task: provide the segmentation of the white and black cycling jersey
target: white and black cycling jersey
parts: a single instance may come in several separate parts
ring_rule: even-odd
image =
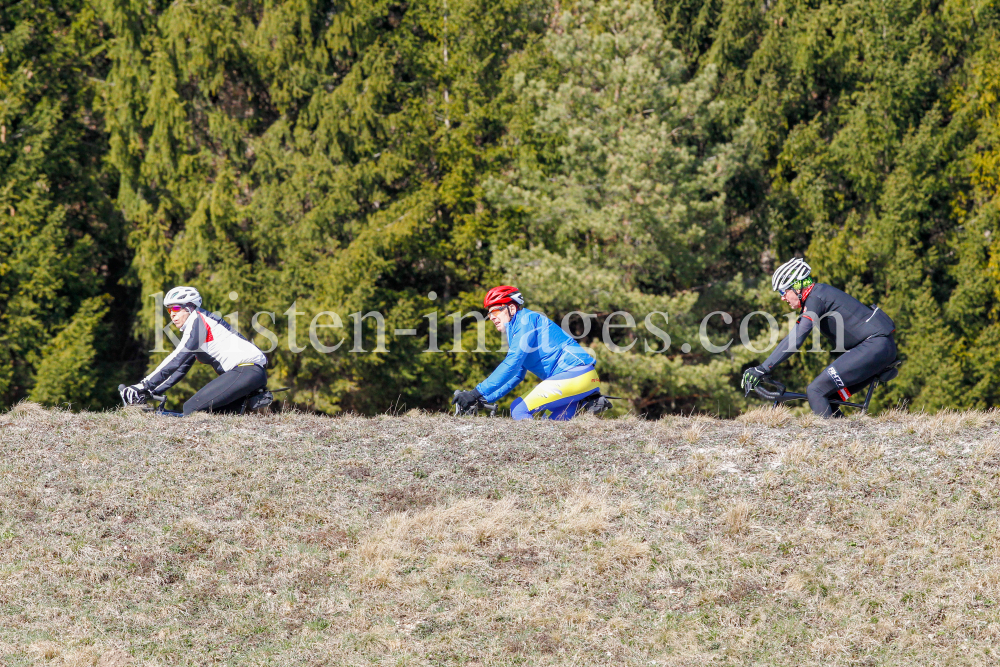
[[[256,346],[230,327],[223,319],[199,307],[191,313],[181,329],[183,335],[177,347],[141,383],[154,394],[161,394],[180,381],[196,360],[208,364],[220,375],[242,364],[254,364],[263,368],[267,364],[265,355]]]

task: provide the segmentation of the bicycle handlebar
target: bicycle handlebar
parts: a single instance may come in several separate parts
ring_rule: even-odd
[[[787,391],[786,386],[780,382],[769,378],[763,380],[755,386],[753,391],[760,397],[775,404],[808,399],[807,395],[799,393]],[[763,388],[762,384],[770,385],[776,388],[776,392]],[[846,402],[845,405],[853,405]]]
[[[769,379],[767,380],[762,380],[754,389],[757,395],[766,400],[773,401],[779,400],[786,392],[786,388],[782,383]],[[777,387],[778,391],[769,391],[762,386],[763,383],[769,384]]]
[[[490,410],[490,416],[494,416],[497,410],[497,405],[484,402],[481,399],[464,410],[462,410],[456,403],[454,416],[469,415],[476,415],[481,410]]]

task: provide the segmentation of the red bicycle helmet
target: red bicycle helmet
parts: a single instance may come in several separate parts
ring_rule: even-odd
[[[488,291],[484,299],[484,305],[487,310],[497,306],[513,303],[523,307],[524,300],[518,289],[514,286],[502,285],[494,288]]]

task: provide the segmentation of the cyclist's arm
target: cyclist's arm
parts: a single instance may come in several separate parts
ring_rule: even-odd
[[[195,318],[191,325],[183,334],[178,346],[141,382],[152,394],[161,394],[169,389],[182,379],[196,361],[195,354],[199,346],[199,342],[204,336],[204,327],[199,318]]]
[[[538,332],[533,329],[523,333],[516,333],[509,342],[509,348],[505,359],[493,372],[490,376],[476,387],[486,402],[491,403],[501,398],[508,393],[522,381],[527,373],[524,364],[528,349],[534,349]]]
[[[769,374],[773,368],[793,355],[801,346],[811,331],[817,318],[815,313],[806,311],[792,327],[788,335],[774,350],[760,367]]]
[[[488,403],[492,403],[506,395],[516,387],[526,376],[526,369],[522,368],[518,373],[508,379],[505,383],[490,394],[491,395],[484,394],[484,400]]]

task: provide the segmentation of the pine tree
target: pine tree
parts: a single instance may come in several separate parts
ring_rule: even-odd
[[[103,321],[107,315],[110,296],[87,299],[75,313],[70,323],[50,341],[41,352],[33,389],[30,394],[30,399],[43,404],[56,405],[67,404],[79,407],[99,407],[94,401],[101,393],[98,384],[101,379],[95,376],[94,369],[99,366],[97,358],[98,338],[107,333]]]
[[[327,412],[444,406],[453,389],[477,382],[500,359],[498,335],[488,327],[489,354],[426,353],[430,311],[438,310],[439,349],[453,346],[450,312],[480,309],[483,291],[501,281],[516,281],[536,307],[558,320],[573,310],[598,312],[598,328],[615,309],[670,312],[671,352],[646,355],[642,338],[659,345],[644,324],[615,340],[639,347],[629,354],[601,354],[601,371],[646,414],[735,405],[739,371],[760,356],[737,345],[711,356],[697,345],[699,319],[714,309],[733,313],[733,325],[716,318],[708,332],[719,344],[736,335],[742,315],[758,309],[784,314],[766,278],[780,260],[805,252],[819,279],[879,305],[895,319],[900,350],[910,360],[876,407],[904,401],[924,409],[993,406],[1000,397],[1000,269],[997,14],[991,4],[918,0],[836,1],[654,0],[659,21],[644,3],[443,0],[396,3],[373,0],[270,1],[54,0],[42,6],[14,2],[0,16],[0,408],[26,397],[78,407],[115,404],[114,385],[163,357],[137,352],[150,347],[155,293],[180,283],[197,286],[212,310],[239,310],[244,334],[254,311],[273,311],[281,344],[271,355],[272,382],[293,387],[292,402]],[[352,354],[353,312],[386,314],[387,351]],[[320,353],[307,344],[308,323],[325,310],[341,314],[344,330],[324,330],[323,343],[348,339],[336,352]],[[791,386],[804,386],[832,357],[798,354],[781,372]],[[286,309],[297,306],[299,354],[287,350]],[[173,394],[183,399],[212,375],[201,366]],[[366,350],[376,345],[372,319],[364,323]],[[461,333],[465,349],[475,347],[474,329]],[[417,336],[394,336],[396,329],[417,329]],[[758,319],[750,335],[766,341]]]
[[[992,144],[988,129],[996,104],[989,90],[996,75],[989,71],[998,26],[994,9],[984,5],[916,0],[844,3],[785,0],[761,5],[738,0],[700,2],[661,0],[657,3],[670,35],[683,45],[689,66],[695,72],[711,66],[720,72],[731,125],[742,125],[744,115],[754,121],[759,170],[743,183],[765,183],[749,197],[728,199],[750,224],[730,229],[741,247],[760,262],[749,274],[765,274],[794,253],[805,253],[818,279],[841,288],[868,303],[877,302],[894,318],[901,354],[909,359],[890,392],[883,392],[876,407],[903,401],[925,409],[995,405],[993,322],[987,318],[996,303],[988,268],[995,215],[989,211],[989,189],[976,174],[983,146]],[[792,384],[807,383],[814,364],[798,363],[790,366]]]
[[[290,352],[286,343],[271,355],[273,382],[294,387],[290,400],[321,410],[383,411],[391,398],[407,405],[442,405],[461,378],[450,371],[485,363],[452,355],[420,353],[427,345],[427,310],[467,309],[489,276],[489,245],[494,232],[478,183],[490,169],[504,125],[504,106],[497,103],[508,58],[546,28],[533,2],[467,0],[401,5],[371,0],[347,3],[325,2],[305,7],[296,2],[230,4],[222,2],[146,4],[130,0],[103,0],[101,14],[114,31],[107,50],[113,64],[103,100],[111,137],[111,162],[122,175],[118,202],[133,228],[134,269],[146,295],[183,283],[201,288],[209,308],[275,312],[280,322],[275,328],[287,342],[284,313],[294,302],[301,313],[298,324],[300,346],[311,319],[324,311],[385,313],[390,340],[385,354],[350,354],[351,340],[334,353]],[[417,337],[393,337],[395,328],[418,328]],[[140,319],[148,328],[153,300],[145,300]],[[450,329],[443,320],[441,347],[447,347]],[[200,376],[179,389],[193,392]]]
[[[487,185],[493,201],[507,216],[522,221],[523,232],[494,254],[494,265],[520,287],[535,306],[558,319],[574,311],[601,314],[588,339],[601,354],[600,372],[615,385],[614,392],[630,394],[643,412],[655,411],[654,405],[696,405],[714,410],[737,399],[726,383],[736,364],[727,354],[714,358],[709,365],[685,363],[680,346],[685,342],[705,354],[698,342],[699,313],[709,301],[691,290],[718,280],[715,271],[725,246],[725,185],[738,152],[730,143],[712,142],[712,125],[720,121],[723,103],[716,98],[716,76],[711,68],[688,82],[683,59],[665,38],[650,3],[618,0],[605,3],[582,2],[558,16],[553,30],[546,34],[538,64],[528,64],[513,82],[522,109],[512,140],[522,147],[518,162],[508,175]],[[611,354],[599,343],[606,317],[619,310],[638,314],[639,322],[650,311],[668,312],[669,323],[657,315],[656,324],[673,335],[673,347],[666,353],[649,354],[646,343],[659,351],[664,345],[640,325],[638,345],[628,354]],[[620,315],[611,324],[624,323]]]
[[[115,186],[101,161],[106,148],[100,116],[94,112],[92,79],[103,74],[101,27],[88,3],[66,0],[40,7],[27,3],[13,3],[0,14],[0,266],[0,407],[8,406],[31,392],[38,372],[45,368],[45,388],[31,394],[42,400],[110,400],[114,380],[121,370],[104,354],[94,364],[74,365],[79,387],[52,387],[55,360],[49,360],[46,351],[69,344],[65,331],[80,331],[94,316],[93,304],[108,292],[120,297],[108,316],[110,322],[128,321],[131,306],[126,292],[117,285],[127,261],[120,223],[106,193]],[[127,348],[128,326],[115,328],[104,339],[72,343],[83,359],[92,359],[98,351],[116,350],[118,360]]]

